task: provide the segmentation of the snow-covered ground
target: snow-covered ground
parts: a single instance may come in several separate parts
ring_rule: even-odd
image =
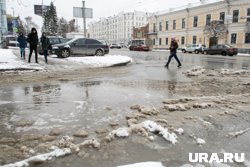
[[[106,55],[101,57],[99,56],[95,56],[77,57],[70,57],[63,59],[59,59],[62,61],[70,62],[74,62],[79,64],[83,64],[88,67],[108,67],[122,64],[126,64],[132,62],[132,60],[131,58],[127,56],[115,55]],[[57,56],[55,55],[50,56],[55,59],[57,59]]]
[[[73,63],[82,64],[87,67],[109,67],[119,65],[127,64],[133,61],[130,57],[118,55],[107,55],[100,57],[95,56],[83,57],[71,57],[64,59],[60,59],[56,57],[58,56],[53,55],[48,58],[50,60],[49,61],[53,59],[54,64],[59,64],[62,62],[71,64]],[[0,49],[0,71],[8,71],[29,70],[43,70],[47,68],[44,64],[43,62],[38,64],[37,63],[27,63],[27,60],[28,56],[26,53],[26,60],[23,60],[19,57],[14,54],[12,49]],[[31,61],[32,62],[34,59],[34,54]]]
[[[0,71],[4,71],[19,70],[42,70],[44,69],[41,65],[32,63],[30,64],[28,64],[25,60],[21,60],[21,58],[19,58],[15,55],[14,55],[12,50],[10,49],[0,49]]]
[[[161,162],[140,162],[142,163],[130,164],[131,165],[117,166],[120,167],[164,167]]]

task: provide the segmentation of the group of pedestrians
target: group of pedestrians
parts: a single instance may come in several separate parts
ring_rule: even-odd
[[[39,41],[37,31],[35,28],[32,28],[30,33],[28,34],[27,39],[22,32],[20,32],[17,40],[19,44],[20,50],[21,59],[25,59],[25,48],[27,47],[27,43],[29,43],[30,52],[29,53],[28,63],[32,62],[31,61],[31,57],[33,52],[35,52],[35,62],[38,63],[37,44],[38,46]],[[48,55],[48,51],[50,44],[49,40],[45,32],[43,32],[41,37],[40,39],[41,45],[43,52],[45,60],[45,63],[48,63],[47,57]]]

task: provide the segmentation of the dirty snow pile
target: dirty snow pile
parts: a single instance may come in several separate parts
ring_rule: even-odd
[[[16,57],[13,53],[11,49],[0,49],[0,71],[20,70],[43,70],[43,68],[38,64],[29,64],[21,59]]]
[[[248,70],[240,70],[234,71],[227,69],[221,69],[219,73],[223,75],[237,75],[250,74],[250,71]]]
[[[142,163],[130,164],[131,165],[117,166],[118,167],[164,167],[161,162],[140,162]]]
[[[127,56],[115,55],[107,55],[103,56],[97,56],[79,57],[69,57],[65,59],[67,61],[74,62],[78,63],[83,64],[90,67],[108,67],[123,64],[127,64],[132,62],[132,60],[131,58]]]
[[[71,150],[69,148],[66,148],[62,149],[56,149],[53,151],[49,153],[39,155],[31,157],[25,160],[21,161],[15,163],[2,166],[3,167],[28,167],[32,164],[36,164],[45,162],[52,159],[54,157],[61,157],[66,155],[71,154]]]
[[[140,134],[145,137],[148,137],[152,142],[154,139],[154,137],[149,135],[148,131],[149,132],[161,135],[165,140],[171,142],[169,143],[176,144],[177,142],[177,135],[173,132],[169,132],[167,128],[165,128],[153,121],[148,120],[138,124],[132,124],[129,128],[125,127],[119,128],[110,132],[108,136],[105,138],[109,141],[113,140],[116,137],[127,137],[133,132],[139,134]],[[184,132],[181,128],[177,130],[177,133],[181,134]]]
[[[198,76],[202,74],[206,71],[203,67],[198,66],[196,67],[195,67],[191,69],[184,73],[188,76]]]

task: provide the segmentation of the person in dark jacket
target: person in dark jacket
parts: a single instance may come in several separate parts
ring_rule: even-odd
[[[45,62],[48,63],[47,59],[49,47],[50,47],[50,42],[45,32],[43,32],[42,35],[41,39],[40,37],[40,42],[41,42],[44,55],[45,59]]]
[[[176,60],[178,64],[177,68],[178,67],[181,67],[182,65],[179,60],[176,53],[177,53],[178,46],[178,42],[176,41],[174,37],[172,39],[171,37],[170,51],[170,55],[167,62],[165,66],[166,67],[168,68],[169,64],[170,63],[172,58],[174,57]]]
[[[29,42],[30,46],[29,60],[27,61],[30,63],[32,53],[33,53],[34,50],[35,54],[35,59],[36,63],[38,63],[37,48],[38,43],[38,39],[37,30],[34,28],[32,28],[31,31],[32,32],[28,34],[28,38],[27,41]]]
[[[24,33],[20,32],[17,40],[19,44],[20,49],[21,59],[23,59],[21,58],[25,59],[25,49],[27,46],[27,42],[26,37],[22,34]]]

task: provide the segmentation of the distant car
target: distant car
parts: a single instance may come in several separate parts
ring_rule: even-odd
[[[182,50],[183,53],[187,53],[185,52],[192,53],[197,53],[195,54],[201,53],[205,50],[203,49],[207,47],[206,46],[202,44],[192,44],[190,45],[186,46],[188,47],[183,47]]]
[[[149,47],[145,45],[140,44],[138,45],[131,45],[129,48],[129,50],[134,51],[150,51],[150,48]]]
[[[205,54],[220,54],[224,56],[228,55],[230,56],[237,55],[238,53],[238,49],[229,45],[224,44],[220,44],[218,45],[214,45],[210,47],[212,48],[205,48],[203,52]]]
[[[48,36],[49,42],[50,40],[49,52],[51,55],[52,45],[63,43],[64,43],[70,40],[71,39],[61,37],[53,36]],[[38,53],[41,55],[43,55],[43,52],[42,47],[40,42],[39,41],[38,49]]]
[[[10,47],[8,46],[13,47],[19,47],[19,43],[17,41],[17,36],[13,35],[6,35],[8,36],[3,36],[3,40],[5,43],[6,47]]]
[[[112,50],[114,48],[121,49],[121,45],[117,44],[111,44],[110,47]]]
[[[58,57],[62,58],[66,58],[72,55],[91,55],[102,56],[109,53],[109,46],[101,43],[101,42],[95,39],[87,38],[75,38],[77,39],[73,39],[65,43],[58,44],[52,45],[52,53],[57,55]]]

